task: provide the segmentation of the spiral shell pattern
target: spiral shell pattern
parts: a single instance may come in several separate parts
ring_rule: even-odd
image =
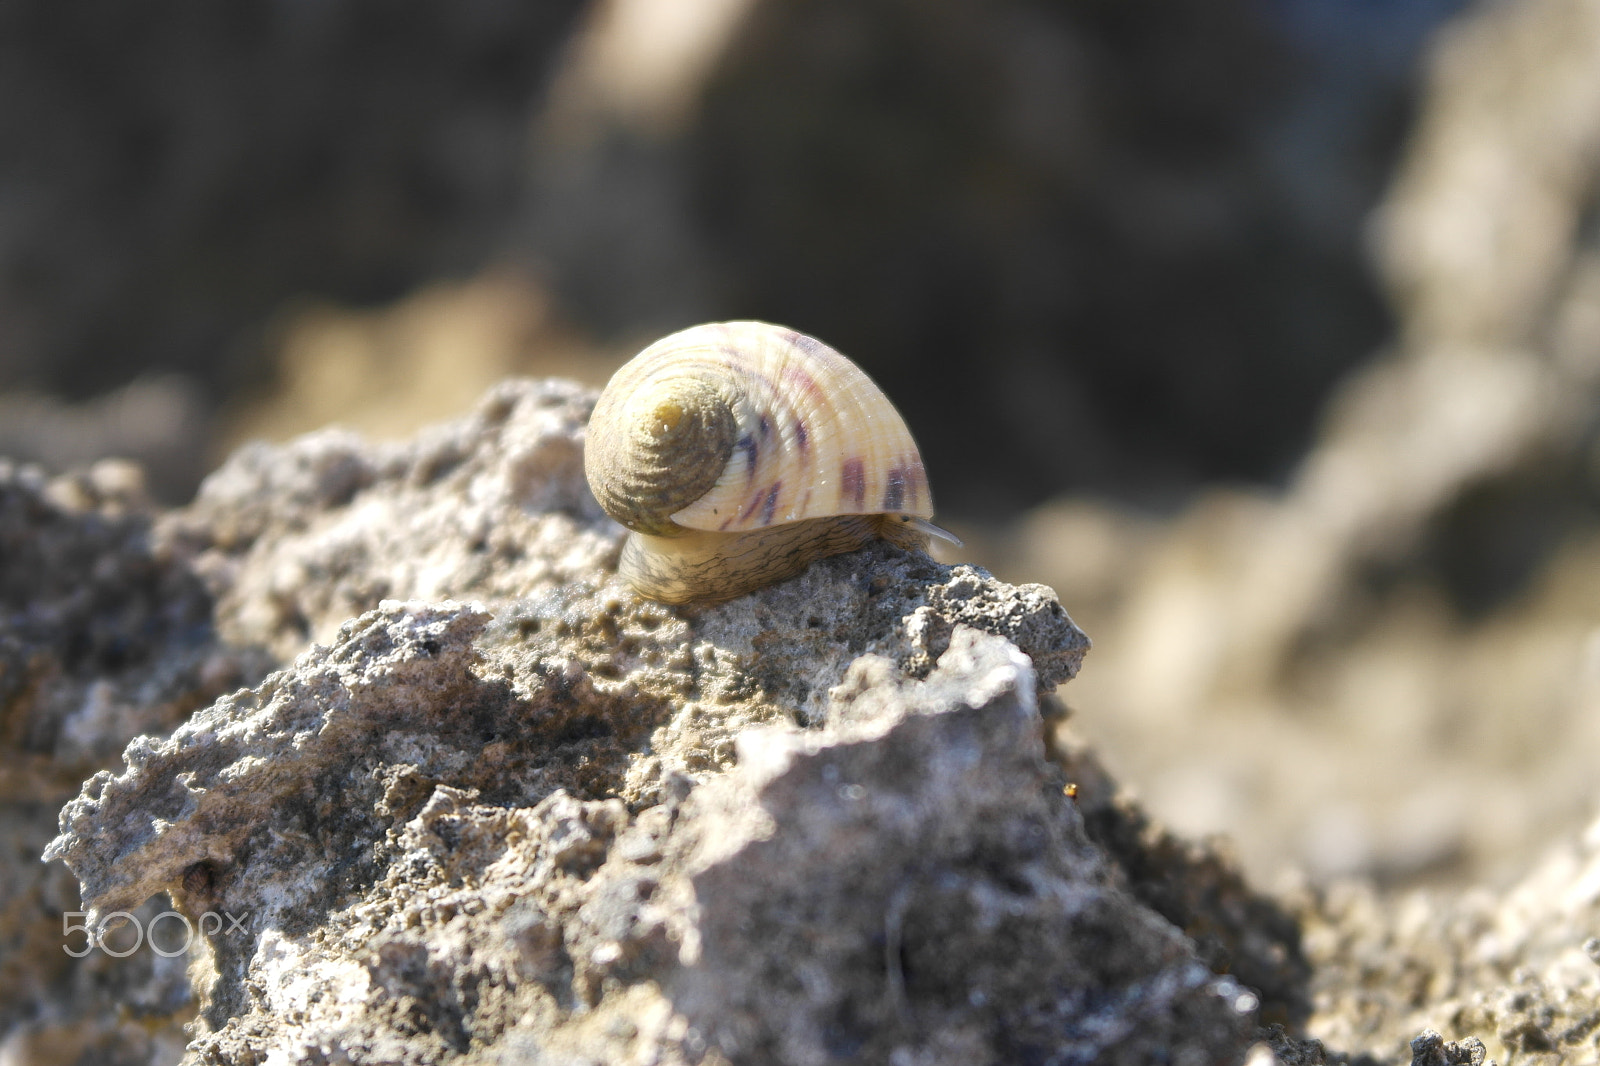
[[[926,550],[929,535],[950,536],[927,521],[934,513],[923,464],[901,416],[861,369],[827,345],[794,331],[757,321],[694,326],[653,344],[617,372],[595,405],[585,444],[585,470],[592,490],[605,511],[632,531],[619,558],[618,572],[639,594],[666,603],[719,602],[796,575],[819,557],[855,550],[880,537],[909,550]]]
[[[858,366],[823,343],[792,330],[760,322],[731,322],[696,326],[657,341],[615,374],[591,420],[591,438],[631,441],[626,454],[598,449],[585,459],[597,496],[615,518],[637,530],[664,535],[672,526],[692,530],[740,532],[825,516],[890,513],[932,518],[933,509],[924,466],[906,425],[891,403]],[[624,502],[647,499],[659,509],[650,517],[632,514],[640,508]],[[662,490],[653,479],[672,482],[673,491]]]

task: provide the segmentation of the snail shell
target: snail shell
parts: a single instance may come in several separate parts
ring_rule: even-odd
[[[819,557],[854,550],[879,537],[909,548],[926,549],[929,534],[953,538],[927,520],[934,514],[923,463],[900,414],[858,366],[820,341],[788,329],[760,322],[732,322],[695,326],[653,343],[614,375],[596,404],[585,441],[585,469],[591,489],[605,511],[631,531],[618,570],[640,594],[665,603],[718,602],[795,575]]]

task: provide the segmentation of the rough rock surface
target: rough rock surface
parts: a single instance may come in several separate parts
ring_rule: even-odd
[[[188,956],[61,954],[60,913],[78,909],[57,862],[6,871],[6,1061],[151,1063],[370,1062],[1361,1062],[1588,1061],[1600,1014],[1598,829],[1506,896],[1480,890],[1394,898],[1360,886],[1303,889],[1280,902],[1250,889],[1223,851],[1167,834],[1120,792],[1050,690],[1075,675],[1088,644],[1052,593],[883,545],[822,561],[794,580],[714,608],[666,608],[636,599],[611,576],[621,532],[598,512],[581,479],[581,440],[592,394],[562,383],[507,382],[468,417],[391,446],[332,431],[235,455],[189,508],[152,517],[121,466],[55,481],[6,469],[7,693],[10,841],[33,856],[46,842],[42,819],[95,767],[48,849],[79,877],[90,925],[119,910],[148,923],[169,906],[197,925]],[[137,729],[117,769],[107,753]],[[127,944],[110,920],[105,947]]]
[[[1394,1061],[1401,1042],[1426,1029],[1469,1044],[1501,1063],[1588,1063],[1600,1058],[1600,824],[1598,820],[1579,838],[1556,848],[1506,892],[1417,890],[1388,898],[1355,881],[1306,896],[1299,910],[1315,978],[1312,989],[1318,1012],[1312,1028],[1325,1043],[1356,1055],[1364,1052],[1381,1061]],[[1468,1062],[1470,1058],[1433,1058],[1433,1041],[1411,1045],[1421,1063]]]
[[[154,545],[149,534],[155,516],[135,467],[106,461],[78,475],[49,479],[37,470],[0,460],[0,837],[5,861],[0,862],[0,1061],[70,1061],[89,1053],[108,1063],[170,1060],[183,1044],[175,1026],[193,1012],[182,965],[149,953],[121,960],[98,954],[77,963],[62,951],[63,914],[78,909],[78,893],[66,869],[37,862],[38,850],[54,835],[58,809],[97,768],[116,764],[123,746],[140,733],[164,733],[222,693],[259,679],[271,665],[266,655],[247,646],[229,648],[216,640],[207,590],[183,562]]]
[[[882,545],[822,561],[794,580],[714,608],[669,609],[637,599],[611,576],[621,532],[599,513],[581,477],[581,438],[592,395],[561,383],[508,383],[491,393],[473,415],[401,445],[375,446],[333,431],[239,453],[210,479],[193,505],[160,520],[151,542],[208,583],[217,631],[238,645],[267,647],[290,666],[197,712],[169,735],[136,738],[121,772],[100,771],[66,808],[50,852],[79,876],[90,923],[163,894],[205,934],[189,958],[197,1005],[186,1062],[268,1061],[942,1062],[1239,1061],[1269,1022],[1304,1018],[1305,976],[1293,923],[1205,849],[1180,847],[1140,821],[1086,754],[1047,749],[1045,721],[1062,710],[1045,692],[1074,675],[1089,644],[1046,587],[1002,585],[982,571]],[[1064,766],[1084,778],[1080,801],[1070,796]]]
[[[0,763],[0,794],[10,799],[70,795],[88,771],[114,757],[135,734],[168,730],[198,705],[249,678],[237,656],[217,646],[211,627],[211,601],[204,586],[188,568],[149,542],[153,511],[142,497],[137,468],[109,461],[76,476],[47,479],[37,469],[0,462],[0,607],[5,613],[0,636],[0,707],[4,708],[5,758]]]
[[[314,640],[328,641],[343,622],[387,599],[472,598],[489,604],[536,596],[576,583],[594,586],[619,549],[618,535],[590,496],[581,469],[582,434],[594,397],[575,385],[514,383],[491,392],[468,418],[431,428],[405,444],[373,444],[340,429],[320,430],[279,447],[257,444],[243,448],[206,480],[192,505],[167,517],[157,535],[195,563],[217,596],[217,627],[232,642],[268,646],[286,663]]]
[[[133,745],[126,774],[101,774],[67,811],[57,851],[76,868],[95,907],[116,910],[166,888],[184,909],[248,915],[247,930],[213,938],[194,1059],[240,1063],[264,1047],[304,1060],[321,1047],[381,1061],[429,1062],[451,1052],[507,1062],[558,1053],[604,1061],[832,1062],[837,1061],[1148,1061],[1165,1048],[1235,1058],[1251,1037],[1254,996],[1203,966],[1178,930],[1119,889],[1043,755],[1030,659],[1006,640],[962,626],[926,681],[911,681],[888,656],[858,658],[829,706],[831,723],[800,730],[761,692],[730,699],[717,663],[643,663],[613,679],[550,658],[552,639],[469,606],[385,603],[254,691],[219,701],[163,742]],[[677,706],[649,699],[647,675],[671,676],[687,698]],[[851,594],[812,608],[837,624]],[[662,634],[661,645],[682,645],[683,631]],[[1076,635],[1061,617],[1057,643]]]

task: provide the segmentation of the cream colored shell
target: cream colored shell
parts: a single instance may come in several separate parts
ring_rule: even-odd
[[[933,507],[923,463],[902,417],[859,367],[820,341],[780,326],[746,321],[699,325],[669,336],[648,347],[616,373],[602,394],[591,418],[585,452],[586,473],[597,498],[612,516],[636,532],[624,553],[622,570],[642,593],[672,602],[720,598],[793,574],[820,555],[851,550],[880,535],[909,547],[925,546]]]
[[[738,435],[721,475],[710,492],[669,516],[678,527],[721,532],[747,530],[815,517],[845,514],[902,513],[931,519],[933,512],[924,466],[905,423],[892,404],[858,366],[823,343],[792,330],[764,323],[742,321],[695,326],[653,343],[616,373],[605,392],[624,397],[647,398],[699,377],[724,381]]]

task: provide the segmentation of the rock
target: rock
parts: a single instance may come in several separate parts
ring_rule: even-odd
[[[170,502],[188,497],[204,473],[208,440],[212,432],[210,404],[190,380],[177,375],[142,378],[102,396],[78,403],[66,403],[46,395],[0,391],[0,454],[57,472],[91,466],[104,457],[115,456],[136,462],[144,472],[152,498]]]
[[[716,607],[668,608],[637,599],[611,574],[621,538],[581,482],[581,440],[591,394],[557,382],[506,382],[466,418],[389,446],[332,431],[236,454],[187,508],[158,515],[141,500],[130,469],[113,465],[59,481],[5,468],[6,661],[32,671],[7,692],[7,722],[33,741],[6,754],[13,796],[6,839],[23,854],[45,846],[44,817],[90,772],[47,851],[80,879],[84,904],[74,902],[59,863],[6,870],[5,1054],[31,1062],[252,1063],[263,1061],[756,1063],[1100,1061],[1401,1062],[1417,1033],[1414,1057],[1473,1062],[1473,1030],[1490,1053],[1551,1053],[1583,1044],[1594,1005],[1595,831],[1506,897],[1479,891],[1390,898],[1368,888],[1304,889],[1286,906],[1250,888],[1223,850],[1168,834],[1118,789],[1051,690],[1076,674],[1089,644],[1046,587],[1005,585],[972,565],[946,566],[886,544],[823,560],[795,579]],[[62,913],[105,937],[79,960],[60,953]],[[150,944],[141,951],[117,913],[131,914]],[[117,770],[107,754],[137,728]]]
[[[1426,1030],[1411,1042],[1412,1056],[1412,1066],[1482,1066],[1486,1052],[1483,1043],[1475,1038],[1459,1043],[1445,1041],[1436,1030]]]
[[[222,645],[211,623],[211,597],[184,559],[166,551],[150,536],[156,510],[144,496],[139,469],[122,462],[101,462],[78,474],[50,480],[39,469],[0,461],[0,827],[0,987],[0,1061],[72,1062],[85,1055],[112,1064],[173,1060],[184,1042],[178,1027],[193,1009],[181,963],[147,952],[125,960],[99,954],[76,962],[63,948],[77,951],[82,941],[62,934],[79,905],[73,879],[64,868],[35,861],[55,829],[58,809],[96,769],[116,763],[123,747],[139,734],[164,733],[223,692],[258,681],[273,663],[258,649]],[[140,915],[146,921],[164,908],[154,904]]]
[[[186,1062],[369,1061],[943,1062],[1237,1060],[1258,1038],[1256,1011],[1293,1018],[1295,976],[1259,962],[1299,958],[1294,927],[1260,920],[1271,908],[1203,849],[1163,848],[1101,775],[1076,806],[1061,765],[1095,773],[1090,756],[1047,749],[1039,696],[1075,675],[1089,643],[1046,587],[1004,585],[973,566],[948,566],[885,544],[821,561],[796,579],[716,607],[672,609],[637,599],[611,575],[621,534],[596,508],[581,480],[581,434],[591,395],[557,383],[506,383],[467,418],[389,447],[330,432],[237,454],[188,507],[160,519],[152,540],[208,582],[219,632],[298,658],[257,685],[220,698],[169,733],[133,740],[120,773],[102,769],[66,807],[48,858],[64,860],[81,881],[89,924],[163,894],[200,934],[189,962],[197,1000]],[[1267,989],[1248,988],[1224,971],[1238,959]],[[1154,887],[1191,876],[1197,891]]]
[[[205,481],[192,506],[168,515],[156,535],[193,559],[217,598],[217,625],[231,641],[270,647],[286,662],[315,640],[328,641],[343,622],[389,598],[474,598],[491,604],[535,595],[575,583],[593,584],[618,549],[618,535],[589,495],[581,467],[583,431],[594,396],[571,384],[516,382],[491,391],[468,418],[437,426],[402,444],[377,445],[335,428],[309,434],[279,448],[258,443],[241,449]]]
[[[77,871],[96,915],[166,889],[185,912],[244,916],[245,929],[212,937],[195,1061],[248,1061],[249,1049],[387,1048],[394,1061],[432,1061],[442,1054],[586,1054],[599,1061],[705,1061],[708,1046],[733,1062],[1000,1061],[1046,1053],[1143,1062],[1158,1048],[1191,1048],[1209,1058],[1233,1056],[1250,1036],[1254,996],[1202,965],[1181,933],[1120,889],[1044,756],[1031,661],[1009,641],[960,624],[926,680],[913,680],[882,655],[858,658],[820,724],[804,729],[785,720],[759,688],[733,698],[725,678],[737,665],[647,662],[611,680],[578,665],[556,673],[542,633],[496,626],[475,606],[385,603],[251,692],[221,700],[161,742],[131,745],[125,774],[100,774],[63,814],[64,833],[51,850]],[[640,698],[670,673],[691,697],[677,707]],[[625,802],[642,778],[660,782],[648,801]],[[1082,642],[1063,616],[1054,633],[1058,646]],[[831,629],[851,620],[820,606]],[[733,722],[768,722],[733,735]],[[692,634],[668,630],[664,646]]]
[[[1384,897],[1366,885],[1344,884],[1307,894],[1297,909],[1314,978],[1310,989],[1320,1017],[1313,1027],[1322,1040],[1355,1056],[1365,1052],[1386,1061],[1404,1062],[1398,1047],[1410,1037],[1414,1063],[1550,1062],[1581,1062],[1592,1058],[1600,1006],[1600,971],[1591,934],[1600,927],[1600,823],[1598,819],[1577,839],[1556,845],[1516,883],[1501,892],[1481,887],[1417,889]]]
[[[238,453],[185,509],[154,514],[125,466],[56,481],[6,468],[6,644],[32,680],[7,690],[7,720],[40,742],[7,753],[8,780],[38,791],[6,828],[13,849],[44,847],[43,817],[89,772],[48,850],[80,879],[84,904],[73,902],[58,863],[6,871],[6,1054],[32,1062],[249,1063],[264,1061],[753,1063],[1103,1061],[1399,1062],[1422,1029],[1412,1055],[1473,1062],[1475,1029],[1490,1053],[1576,1048],[1596,1007],[1592,956],[1596,831],[1505,897],[1479,891],[1389,898],[1369,888],[1305,889],[1284,905],[1251,889],[1223,850],[1168,834],[1118,789],[1051,690],[1076,675],[1089,644],[1046,587],[1005,585],[972,565],[948,566],[886,544],[823,560],[795,579],[715,607],[668,608],[637,599],[612,574],[621,534],[596,508],[581,479],[581,440],[591,394],[560,382],[506,382],[466,418],[389,446],[333,431]],[[171,938],[191,928],[187,954],[129,949],[118,911]],[[58,955],[62,912],[106,937],[80,960]],[[64,729],[85,705],[121,709]],[[120,770],[104,765],[133,728]]]

